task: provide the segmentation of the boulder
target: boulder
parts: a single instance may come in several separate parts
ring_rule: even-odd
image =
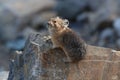
[[[87,53],[83,59],[83,60],[80,61],[76,63],[65,63],[64,60],[66,57],[63,51],[59,48],[52,48],[52,43],[48,36],[49,36],[47,31],[46,33],[44,30],[44,32],[33,34],[31,34],[26,43],[26,45],[24,51],[19,53],[16,53],[15,56],[14,60],[11,61],[9,77],[8,76],[8,80],[119,80],[120,78],[120,71],[119,73],[120,67],[119,68],[120,63],[120,52],[112,49],[87,45],[86,49],[87,51]]]

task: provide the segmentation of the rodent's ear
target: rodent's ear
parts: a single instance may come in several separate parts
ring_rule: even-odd
[[[64,24],[65,26],[69,26],[69,22],[66,18],[64,21]]]

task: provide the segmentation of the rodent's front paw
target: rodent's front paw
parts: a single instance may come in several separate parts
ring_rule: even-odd
[[[43,37],[44,41],[47,41],[51,39],[51,36],[49,35],[47,36],[45,36]]]

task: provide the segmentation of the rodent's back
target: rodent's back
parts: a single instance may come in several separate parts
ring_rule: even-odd
[[[80,38],[76,33],[71,30],[67,30],[63,32],[62,32],[60,36],[61,37],[60,44],[62,49],[66,52],[67,52],[68,55],[73,62],[75,62],[81,60],[84,56],[86,52],[85,43],[84,41],[80,39]]]

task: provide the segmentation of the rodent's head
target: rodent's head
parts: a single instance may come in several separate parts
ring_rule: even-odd
[[[64,30],[67,26],[68,28],[69,22],[67,19],[64,19],[57,17],[53,18],[51,18],[48,22],[47,24],[49,25],[47,25],[50,32],[52,32],[52,33],[57,31],[58,33],[60,30]]]

